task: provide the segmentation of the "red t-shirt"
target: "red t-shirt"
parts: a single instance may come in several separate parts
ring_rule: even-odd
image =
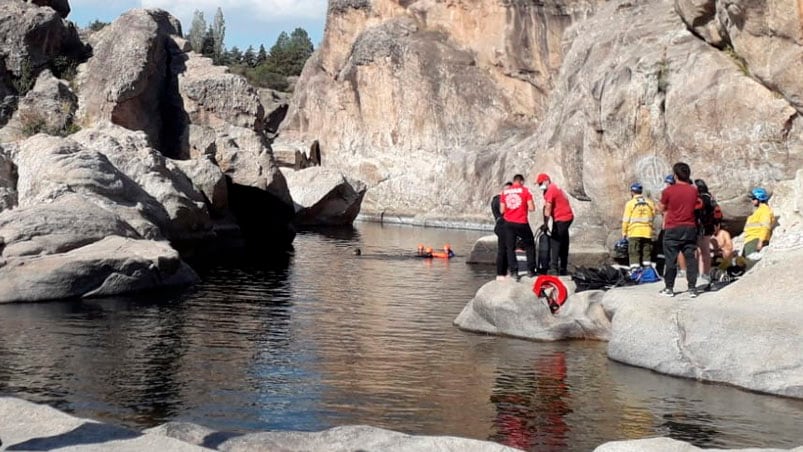
[[[553,221],[559,221],[564,222],[573,220],[573,212],[567,197],[564,191],[560,189],[557,185],[550,183],[547,189],[544,193],[544,200],[548,203],[552,203],[552,215]]]
[[[500,196],[500,204],[504,204],[505,208],[503,215],[505,221],[513,223],[528,223],[528,201],[532,200],[533,198],[529,190],[525,187],[519,184],[515,184],[504,190]]]
[[[696,187],[692,185],[678,181],[677,183],[668,187],[663,190],[660,202],[664,205],[664,228],[668,229],[683,226],[696,226],[695,207],[697,203],[698,195],[698,191]]]

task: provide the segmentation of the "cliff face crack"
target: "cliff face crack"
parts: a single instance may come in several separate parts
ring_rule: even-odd
[[[750,78],[770,92],[777,96],[784,99],[790,107],[795,108],[799,113],[803,113],[803,111],[798,110],[794,103],[790,101],[786,94],[775,88],[771,82],[768,82],[757,76],[750,69],[747,60],[735,50],[731,38],[728,34],[724,26],[720,27],[722,34],[720,43],[711,43],[695,28],[703,25],[709,22],[718,20],[716,14],[708,16],[697,17],[691,24],[678,7],[676,2],[676,7],[672,9],[690,33],[693,36],[707,45],[727,55],[744,75]],[[799,12],[803,16],[803,0],[798,0]],[[716,5],[716,0],[710,0],[708,5],[705,5],[707,13],[709,5],[714,5],[714,10]],[[788,39],[781,36],[774,35],[773,37],[780,39]],[[803,19],[801,22],[801,32],[803,35]]]
[[[703,370],[701,365],[697,361],[688,349],[687,336],[687,332],[680,317],[680,312],[675,312],[675,325],[678,335],[676,342],[676,345],[682,361],[686,362],[690,368],[689,370],[694,373],[694,378],[702,379]]]

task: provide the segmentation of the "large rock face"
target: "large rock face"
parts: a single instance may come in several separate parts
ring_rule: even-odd
[[[331,1],[323,46],[305,67],[279,141],[302,150],[314,139],[320,140],[325,162],[369,183],[363,212],[488,221],[487,202],[501,183],[516,173],[546,172],[571,195],[575,210],[574,241],[601,244],[615,237],[629,182],[640,180],[655,197],[660,190],[662,178],[679,159],[692,164],[693,176],[705,179],[736,224],[750,212],[742,194],[755,184],[771,187],[790,177],[803,161],[800,77],[801,33],[795,0],[773,2],[722,0],[657,0],[596,3],[563,1],[532,4],[525,2],[398,2],[368,1]],[[562,35],[563,48],[555,44]]]
[[[799,76],[803,68],[803,31],[800,26],[803,19],[803,7],[798,0],[779,0],[770,2],[755,0],[678,0],[676,4],[678,12],[689,27],[711,45],[731,51],[740,59],[744,69],[762,83],[783,97],[799,111],[803,111],[803,81]]]
[[[131,10],[94,35],[93,57],[81,67],[77,82],[80,100],[79,119],[82,126],[108,120],[129,129],[145,131],[152,145],[158,147],[166,140],[162,135],[168,109],[166,105],[170,101],[168,76],[171,53],[177,45],[169,37],[181,33],[180,27],[173,17],[161,10]]]
[[[323,48],[306,64],[279,139],[282,143],[294,142],[304,151],[314,139],[319,139],[326,164],[369,183],[364,208],[366,213],[484,221],[488,214],[481,208],[511,168],[527,169],[518,162],[506,162],[504,145],[510,137],[530,128],[542,112],[562,58],[561,33],[573,20],[587,16],[593,9],[593,2],[451,2],[374,0],[361,2],[331,1]]]
[[[599,9],[597,15],[573,28],[569,35],[572,45],[566,56],[550,108],[538,133],[518,146],[521,152],[531,149],[546,150],[533,153],[538,166],[552,173],[575,199],[588,201],[581,206],[580,226],[594,227],[595,221],[611,230],[618,223],[629,182],[639,180],[656,196],[661,188],[662,178],[676,161],[685,161],[691,165],[694,177],[705,179],[720,201],[727,216],[742,217],[750,212],[743,195],[754,185],[772,186],[777,182],[790,178],[803,161],[803,123],[798,112],[783,96],[751,77],[741,68],[739,56],[716,49],[688,31],[670,1],[654,0],[640,3],[612,2]]]
[[[2,0],[0,12],[0,56],[9,72],[16,77],[30,74],[38,68],[44,67],[56,57],[73,57],[83,55],[85,48],[79,37],[77,30],[71,22],[65,21],[57,11],[51,8],[41,8],[35,4],[16,0]]]

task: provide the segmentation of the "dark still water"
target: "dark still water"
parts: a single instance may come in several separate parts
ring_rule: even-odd
[[[221,267],[204,271],[204,283],[183,293],[143,297],[21,305],[0,305],[0,393],[49,404],[81,416],[136,427],[149,427],[173,420],[190,421],[221,430],[319,430],[345,424],[367,424],[415,434],[452,435],[491,440],[531,450],[589,450],[604,441],[665,435],[710,447],[787,447],[803,445],[803,402],[663,376],[607,361],[604,342],[539,343],[460,332],[451,322],[483,283],[493,278],[493,269],[465,265],[465,256],[482,232],[416,228],[359,223],[355,229],[298,234],[290,261],[276,265]],[[457,259],[429,261],[411,257],[418,243],[439,247],[448,241],[457,252]],[[351,252],[358,245],[364,253],[359,258]]]

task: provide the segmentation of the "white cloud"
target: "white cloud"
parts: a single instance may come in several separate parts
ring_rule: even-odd
[[[163,8],[181,19],[188,26],[195,10],[203,11],[208,22],[210,22],[217,7],[222,8],[224,17],[246,15],[255,21],[268,22],[297,19],[308,20],[321,20],[325,17],[327,6],[327,0],[141,0],[142,7],[149,8]]]

